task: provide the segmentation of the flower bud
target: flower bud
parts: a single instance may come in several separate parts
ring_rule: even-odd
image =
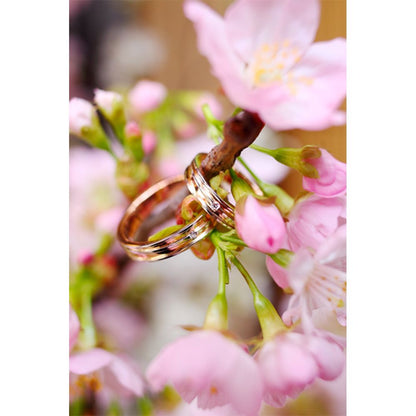
[[[100,90],[101,89],[94,89],[94,100],[98,108],[104,116],[114,129],[114,132],[121,141],[123,138],[123,129],[126,122],[125,116],[122,96],[116,92]]]
[[[116,174],[116,178],[117,184],[122,191],[129,199],[133,199],[137,194],[139,190],[141,185],[148,179],[149,175],[149,169],[147,165],[143,162],[139,162],[131,158],[125,158],[117,161]]]
[[[232,194],[235,200],[237,201],[244,197],[248,195],[254,195],[254,192],[250,185],[243,179],[235,173],[233,169],[230,169],[231,179],[232,177],[231,190]]]
[[[314,178],[318,178],[318,172],[310,161],[317,158],[321,157],[321,150],[316,146],[312,145],[308,145],[299,149],[293,148],[281,148],[274,150],[272,155],[276,160],[285,165],[295,169],[300,172],[304,176]]]
[[[204,324],[204,329],[210,329],[219,331],[228,329],[228,323],[227,312],[228,310],[226,298],[224,293],[218,293],[213,299],[210,304],[207,311]]]
[[[142,144],[145,155],[149,155],[155,148],[157,143],[157,138],[154,132],[153,132],[149,130],[145,130],[143,133],[142,138]]]
[[[260,200],[252,195],[245,195],[237,201],[235,213],[235,220],[237,233],[249,247],[255,250],[270,254],[275,253],[283,246],[286,236],[285,224],[279,211],[275,205]]]
[[[136,160],[140,162],[144,158],[144,153],[142,139],[142,133],[137,123],[132,121],[125,125],[124,132],[124,142],[125,146],[131,153]]]
[[[137,83],[135,87],[130,91],[129,96],[129,100],[132,107],[134,111],[140,114],[148,112],[155,109],[165,100],[167,93],[165,86],[160,83],[152,81],[145,80]]]
[[[77,136],[93,146],[104,150],[111,151],[110,142],[100,124],[98,117],[92,104],[83,99],[77,98],[72,98],[69,103],[69,128],[71,133]]]

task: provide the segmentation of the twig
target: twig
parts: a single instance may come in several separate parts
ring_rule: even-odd
[[[221,172],[230,168],[234,165],[236,158],[240,155],[241,151],[252,144],[264,126],[264,123],[257,114],[246,111],[243,111],[225,121],[224,130],[224,137],[223,141],[212,149],[201,163],[200,170],[207,181]]]

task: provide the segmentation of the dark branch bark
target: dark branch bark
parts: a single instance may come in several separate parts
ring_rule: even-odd
[[[207,181],[221,172],[230,168],[234,165],[236,158],[240,155],[241,151],[253,143],[264,126],[264,123],[257,114],[246,111],[243,111],[235,116],[228,119],[224,126],[224,140],[212,149],[201,163],[200,170]]]

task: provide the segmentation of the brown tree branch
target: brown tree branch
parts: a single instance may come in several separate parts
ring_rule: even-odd
[[[234,165],[236,158],[240,155],[241,151],[250,145],[257,137],[264,126],[264,122],[259,117],[256,113],[252,113],[244,110],[226,121],[224,127],[224,140],[212,149],[201,163],[200,170],[207,181],[221,172],[230,168]]]

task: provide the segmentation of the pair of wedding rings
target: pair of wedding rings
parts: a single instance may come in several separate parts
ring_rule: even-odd
[[[217,224],[230,228],[234,228],[234,206],[220,197],[212,188],[202,175],[199,166],[206,154],[202,153],[196,156],[183,174],[159,182],[149,188],[137,197],[129,206],[119,224],[117,236],[120,243],[126,252],[135,261],[155,261],[174,256],[188,249],[193,245],[207,236]],[[191,193],[205,211],[194,220],[168,235],[160,239],[149,241],[149,236],[155,233],[155,230],[166,227],[168,221],[174,219],[178,208],[185,197]]]

